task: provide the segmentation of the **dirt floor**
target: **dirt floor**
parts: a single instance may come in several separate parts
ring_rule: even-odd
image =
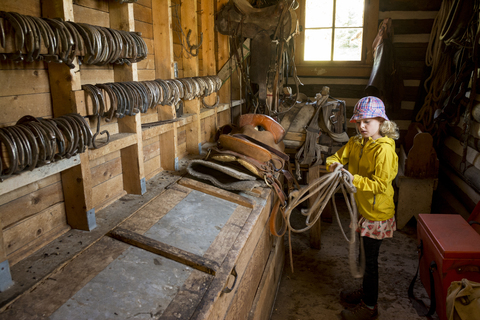
[[[361,281],[351,276],[348,259],[348,244],[341,233],[337,221],[334,216],[331,223],[322,221],[321,250],[311,249],[309,243],[309,232],[292,235],[292,244],[294,272],[290,270],[287,237],[286,238],[286,256],[283,274],[272,313],[271,320],[307,320],[311,319],[320,320],[341,319],[340,313],[346,306],[340,302],[339,294],[342,288],[356,287],[360,286]],[[414,218],[400,231],[396,231],[393,238],[384,240],[380,249],[379,265],[380,279],[380,288],[378,305],[379,309],[379,319],[414,320],[427,319],[418,315],[416,310],[410,301],[407,293],[409,285],[416,271],[418,260],[416,245],[416,222]],[[338,202],[340,217],[345,230],[348,230],[349,219],[344,200]],[[415,289],[415,296],[429,305],[428,295],[420,282],[417,278]],[[299,226],[304,223],[305,217],[298,213],[291,218]],[[432,319],[438,319],[435,314]]]

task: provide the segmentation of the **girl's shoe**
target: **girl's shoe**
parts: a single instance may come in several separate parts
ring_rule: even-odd
[[[354,290],[343,290],[340,295],[341,300],[349,304],[359,304],[362,300],[364,294],[362,288]]]
[[[351,309],[346,309],[342,310],[341,315],[343,320],[366,320],[377,319],[378,315],[378,309],[376,304],[373,310],[367,307],[363,301],[362,302],[353,308]]]

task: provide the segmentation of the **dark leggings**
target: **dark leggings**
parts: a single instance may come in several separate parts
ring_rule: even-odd
[[[366,264],[365,273],[363,279],[363,287],[364,295],[363,300],[366,305],[370,306],[374,306],[377,304],[378,296],[379,279],[378,270],[378,262],[379,250],[382,240],[373,239],[368,237],[362,237],[365,251],[365,256]]]

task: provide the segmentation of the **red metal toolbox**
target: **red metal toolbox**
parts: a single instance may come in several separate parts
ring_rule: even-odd
[[[480,235],[468,223],[463,217],[457,214],[420,214],[417,226],[418,244],[422,246],[422,256],[420,262],[420,275],[422,283],[430,296],[430,274],[429,269],[433,261],[437,267],[432,269],[433,273],[436,303],[436,312],[441,320],[446,320],[446,297],[448,289],[452,281],[459,281],[463,278],[480,283]]]

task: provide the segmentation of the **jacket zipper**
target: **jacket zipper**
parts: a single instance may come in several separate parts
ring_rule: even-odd
[[[364,147],[363,145],[360,151],[359,163],[358,168],[358,172],[361,170],[359,170],[360,168],[360,161],[363,154],[363,151]],[[372,211],[374,211],[375,204],[376,200],[376,195],[374,195],[374,197],[372,207]]]

